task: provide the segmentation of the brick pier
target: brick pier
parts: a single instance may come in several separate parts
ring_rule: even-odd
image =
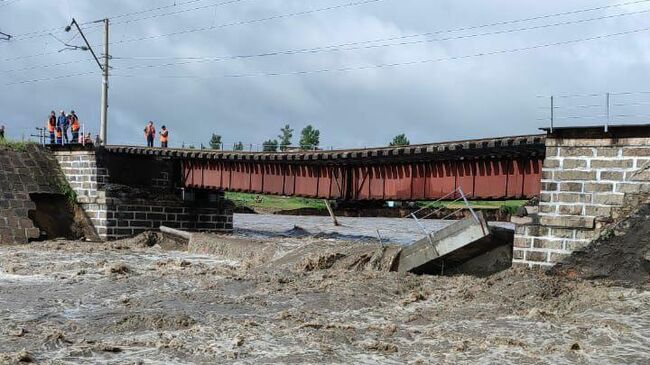
[[[163,225],[184,230],[226,233],[232,232],[232,207],[224,198],[222,192],[202,192],[186,191],[178,187],[180,166],[176,166],[177,161],[149,156],[123,156],[105,153],[102,149],[96,150],[59,150],[54,152],[63,173],[77,196],[77,203],[81,206],[92,223],[99,237],[106,240],[112,240],[131,236]]]
[[[650,126],[613,126],[605,133],[604,127],[562,128],[549,132],[546,141],[546,156],[543,167],[539,214],[532,214],[517,226],[514,245],[514,263],[518,265],[535,266],[550,266],[560,261],[576,250],[582,248],[599,235],[606,225],[618,219],[631,208],[637,206],[639,197],[650,190]]]

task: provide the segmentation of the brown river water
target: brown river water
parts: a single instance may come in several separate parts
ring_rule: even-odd
[[[385,259],[393,248],[378,244],[303,235],[299,237],[252,237],[248,235],[231,237],[203,236],[201,242],[219,242],[223,247],[210,251],[199,245],[189,248],[163,241],[158,243],[139,238],[105,244],[60,241],[0,248],[0,364],[27,361],[46,364],[338,364],[650,364],[650,293],[647,287],[626,288],[600,281],[571,281],[532,270],[512,269],[487,278],[419,276],[388,272]]]

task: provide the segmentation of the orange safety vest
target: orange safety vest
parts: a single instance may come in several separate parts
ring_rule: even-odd
[[[56,137],[58,138],[62,138],[62,133],[61,128],[57,128],[56,131]]]
[[[145,128],[144,132],[145,136],[146,137],[150,135],[155,136],[155,128],[156,127],[147,125]]]
[[[54,116],[50,116],[48,122],[48,128],[49,132],[54,132],[56,125],[56,119]]]
[[[169,134],[168,130],[164,130],[166,131],[161,131],[160,136],[160,142],[168,142],[168,134]]]
[[[80,127],[78,117],[76,116],[72,116],[71,119],[71,129],[74,133],[75,132],[79,131]]]

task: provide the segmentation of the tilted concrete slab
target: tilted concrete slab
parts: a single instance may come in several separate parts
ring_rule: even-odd
[[[439,258],[452,252],[482,239],[490,235],[490,230],[481,212],[476,212],[476,218],[471,216],[450,225],[404,248],[400,255],[398,269],[399,272],[413,271]]]

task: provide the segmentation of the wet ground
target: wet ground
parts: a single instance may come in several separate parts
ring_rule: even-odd
[[[530,270],[510,270],[488,278],[415,276],[390,272],[375,258],[387,248],[380,245],[310,237],[239,238],[233,242],[250,241],[251,253],[219,249],[215,255],[189,253],[181,244],[173,252],[142,238],[104,244],[61,241],[0,248],[0,363],[17,363],[21,360],[47,364],[192,364],[196,363],[269,364],[425,364],[490,363],[509,364],[647,364],[650,360],[650,293],[646,288],[621,288],[604,281],[573,281]],[[227,242],[228,238],[214,236],[214,241]]]

